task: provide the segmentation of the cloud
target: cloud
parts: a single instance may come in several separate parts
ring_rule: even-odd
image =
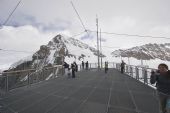
[[[0,48],[7,49],[19,50],[28,51],[36,51],[40,45],[45,44],[52,38],[59,33],[63,33],[69,36],[74,36],[72,35],[78,34],[84,31],[84,29],[81,24],[73,8],[68,0],[23,0],[19,6],[13,14],[7,24],[7,25],[0,29]],[[102,31],[106,32],[110,32],[132,34],[148,35],[159,36],[163,36],[170,37],[169,25],[170,15],[167,15],[170,9],[169,5],[170,1],[166,0],[165,1],[159,0],[152,0],[148,2],[148,0],[143,0],[139,1],[133,0],[99,0],[72,0],[83,22],[87,29],[92,30],[96,30],[96,13],[99,18],[99,27]],[[114,35],[102,34],[102,40],[103,46],[114,47],[121,47],[125,48],[148,43],[162,43],[169,42],[169,40],[137,37],[120,36]],[[0,24],[2,24],[7,18],[18,2],[18,0],[0,0]],[[95,47],[96,43],[96,33],[89,33],[90,35],[89,37],[86,33],[83,37],[75,37],[80,39],[84,42],[90,45]],[[94,5],[96,7],[89,7]],[[104,50],[108,51],[109,48]],[[11,53],[10,56],[12,55],[15,53]],[[110,48],[110,51],[114,50]],[[0,62],[2,61],[0,57]]]
[[[56,33],[50,32],[44,32],[40,31],[35,27],[28,25],[27,26],[13,27],[9,26],[5,26],[1,29],[0,30],[0,49],[6,50],[14,50],[21,51],[25,51],[27,52],[4,51],[1,50],[0,53],[0,66],[6,64],[10,64],[16,61],[17,60],[27,56],[33,53],[39,49],[40,45],[42,45],[46,44],[54,37]],[[29,50],[30,53],[28,53]]]
[[[156,34],[158,36],[165,36],[166,38],[166,36],[170,38],[170,24],[169,26],[167,25],[162,26],[164,25],[160,26],[154,26],[154,27],[150,29],[150,34]]]
[[[40,30],[45,31],[43,32],[52,31],[63,31],[67,29],[71,26],[71,22],[65,20],[57,19],[56,19],[52,22],[46,23],[42,23],[38,22],[36,18],[33,16],[20,13],[20,14],[17,15],[6,23],[6,26],[11,26],[16,27],[30,25],[36,27]]]
[[[65,20],[55,19],[56,20],[52,23],[44,24],[41,25],[42,30],[45,31],[64,31],[70,28],[71,24],[71,22]]]
[[[14,27],[8,26],[4,26],[3,29],[0,29],[0,40],[1,40],[0,44],[0,48],[7,49],[21,50],[26,51],[26,50],[33,51],[38,50],[36,49],[40,47],[39,46],[46,43],[53,37],[55,33],[51,32],[43,32],[39,30],[35,27],[30,25],[25,25],[27,26]]]
[[[87,33],[79,39],[84,40],[89,39],[87,40],[92,39],[95,37],[91,34],[89,33],[88,33]]]

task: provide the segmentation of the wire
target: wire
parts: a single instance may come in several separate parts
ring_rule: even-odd
[[[90,36],[88,31],[85,26],[79,14],[74,5],[72,1],[71,0],[71,4],[79,19],[85,31],[88,35],[88,38]],[[94,41],[92,40],[94,44],[95,45]]]
[[[28,53],[32,53],[34,52],[27,51],[23,51],[13,50],[1,49],[0,50],[1,51],[6,51],[17,52]]]
[[[80,33],[72,36],[70,38],[76,37],[85,33],[87,31],[84,31]]]
[[[103,46],[101,47],[110,48],[121,48],[119,47],[111,47],[107,46]]]
[[[100,32],[106,34],[120,35],[127,36],[140,37],[144,37],[157,38],[170,39],[170,38],[166,37],[162,37],[152,36],[147,35],[149,36],[142,35],[138,35],[126,34],[115,33],[105,32]],[[98,31],[87,30],[90,32],[96,32]]]
[[[79,14],[74,5],[72,1],[71,0],[71,4],[77,15],[82,25],[85,30],[86,31],[87,31],[84,24],[83,23],[82,19],[81,19]]]
[[[21,2],[23,0],[20,0],[15,7],[6,20],[2,25],[5,26],[3,25],[7,25],[6,24],[9,20],[12,15],[15,11]]]

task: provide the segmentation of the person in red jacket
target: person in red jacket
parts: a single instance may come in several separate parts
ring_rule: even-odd
[[[166,105],[169,98],[170,100],[170,71],[168,70],[168,66],[166,64],[162,63],[158,65],[158,70],[156,72],[152,71],[151,74],[150,80],[151,84],[152,84],[156,83],[156,87],[158,92],[159,102],[160,100],[160,105],[162,112],[163,113],[168,113],[166,107]]]

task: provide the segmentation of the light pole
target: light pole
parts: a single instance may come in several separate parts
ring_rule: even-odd
[[[98,31],[98,18],[96,16],[96,20],[97,32],[97,50],[98,62],[98,71],[100,69],[100,65],[99,52],[99,44]]]
[[[101,69],[102,67],[102,51],[101,38],[101,28],[100,30],[100,45],[101,57]]]

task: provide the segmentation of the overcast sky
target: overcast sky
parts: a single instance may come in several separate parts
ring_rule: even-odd
[[[43,44],[47,44],[53,37],[59,33],[62,33],[71,36],[78,34],[84,31],[84,29],[81,24],[69,0],[22,0],[20,4],[7,23],[4,26],[3,24],[9,15],[15,7],[20,0],[0,0],[0,23],[2,28],[0,30],[0,49],[13,50],[24,51],[28,51],[28,53],[4,51],[0,51],[0,68],[4,67],[21,58],[30,55],[34,52],[39,49],[39,46]],[[170,38],[170,14],[169,16],[170,6],[169,8],[170,0],[72,0],[86,28],[90,30],[96,30],[96,14],[99,19],[99,27],[102,31],[107,32],[112,32],[116,33],[146,35],[157,36],[161,36]],[[116,47],[123,48],[127,48],[148,43],[169,43],[170,39],[161,39],[136,37],[111,35],[102,34],[103,46]],[[92,43],[92,45],[95,45],[96,39],[95,33],[90,33],[90,38],[86,36],[79,37],[75,37],[87,43]],[[110,52],[118,48],[106,48],[104,50]]]

